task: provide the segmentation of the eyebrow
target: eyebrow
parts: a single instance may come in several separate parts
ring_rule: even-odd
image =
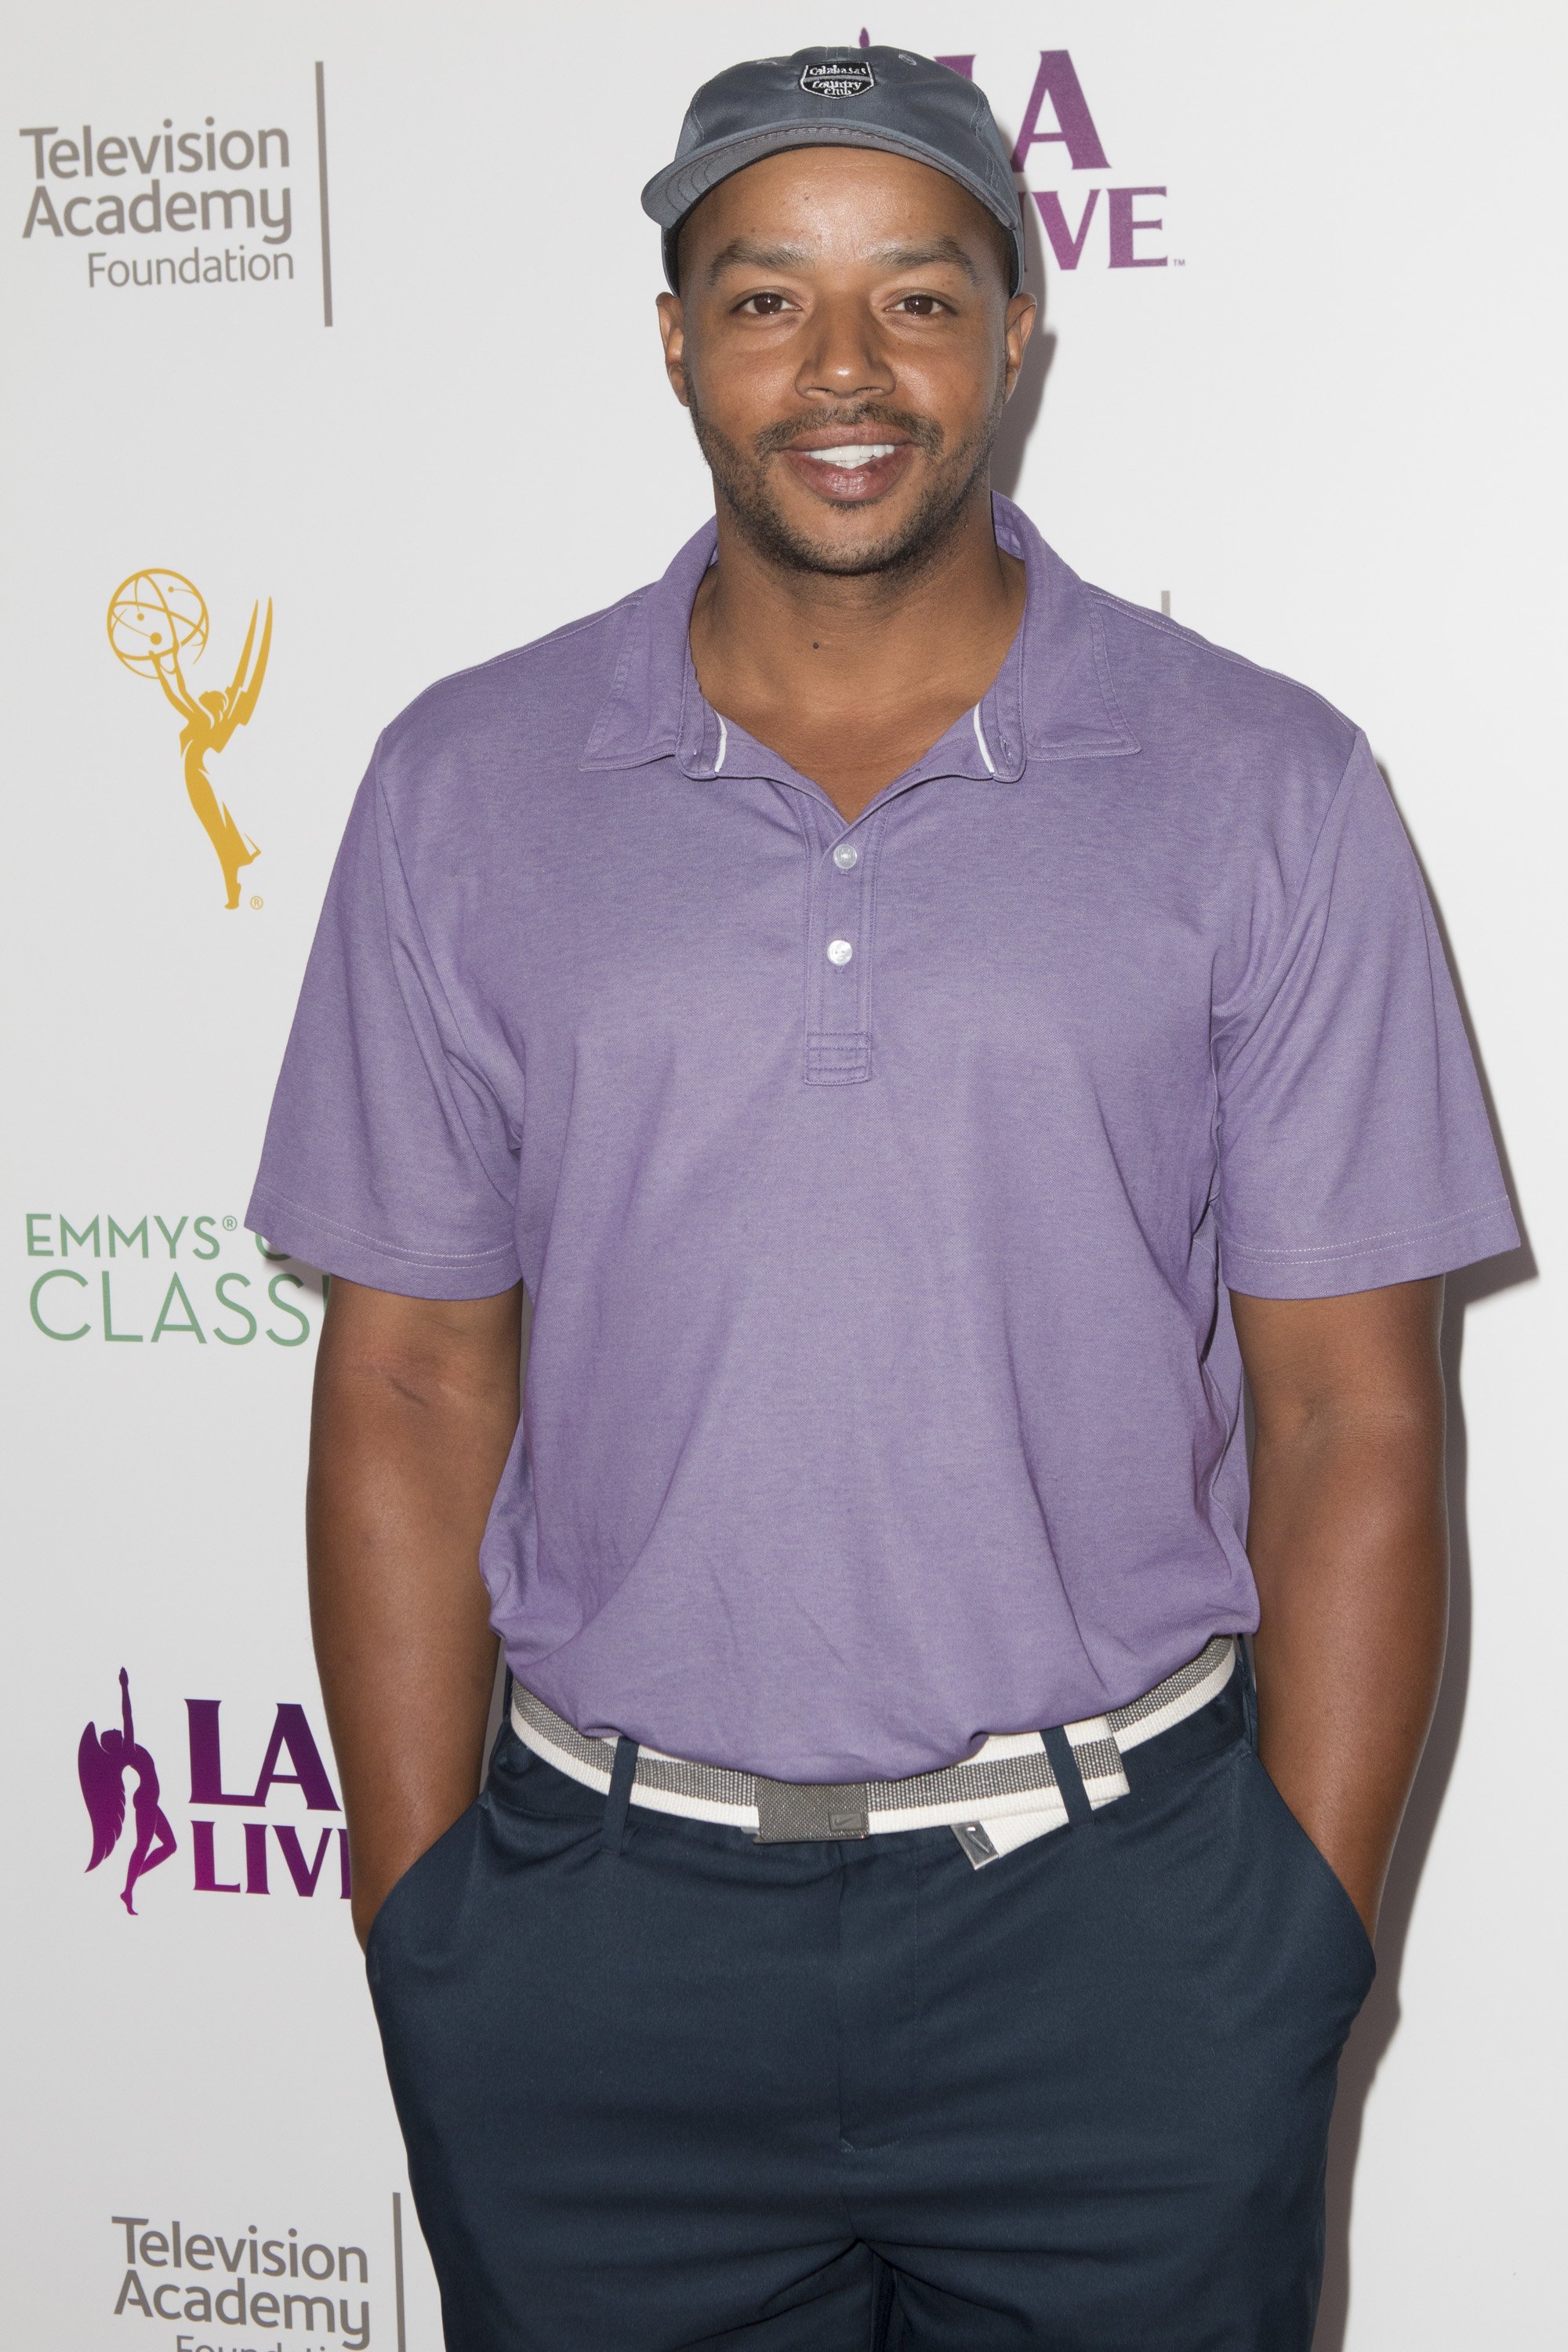
[[[713,257],[708,272],[710,283],[714,283],[725,268],[734,266],[786,270],[801,266],[809,260],[805,248],[766,245],[743,236],[733,238]]]
[[[951,235],[944,235],[925,244],[898,245],[879,248],[868,257],[899,268],[922,268],[939,262],[949,262],[960,268],[974,285],[981,281],[973,258],[961,240]]]
[[[809,268],[814,257],[807,248],[783,245],[767,245],[744,236],[736,236],[712,257],[707,275],[711,286],[726,269],[734,266],[782,271]],[[944,262],[959,267],[975,286],[981,282],[973,258],[960,239],[947,234],[925,243],[888,245],[873,249],[865,258],[893,268],[914,268]]]

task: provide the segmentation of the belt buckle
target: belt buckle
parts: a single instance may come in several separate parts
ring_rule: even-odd
[[[868,1784],[799,1784],[757,1778],[755,1782],[759,1843],[823,1842],[864,1838],[868,1835]]]

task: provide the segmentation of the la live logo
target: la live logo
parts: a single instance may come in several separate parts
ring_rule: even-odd
[[[238,1809],[265,1815],[229,1826],[230,1835],[220,1845],[219,1821],[192,1816],[195,1892],[267,1895],[275,1890],[269,1863],[278,1859],[297,1896],[314,1896],[320,1884],[346,1899],[352,1891],[346,1828],[325,1824],[315,1833],[313,1850],[307,1851],[314,1822],[303,1841],[292,1822],[268,1821],[264,1810],[275,1786],[300,1789],[307,1812],[342,1814],[302,1705],[279,1702],[254,1788],[225,1790],[219,1701],[215,1699],[186,1699],[192,1806]],[[232,1827],[238,1827],[243,1839],[243,1882]]]
[[[1087,261],[1118,270],[1168,268],[1170,258],[1163,250],[1164,184],[1110,184],[1111,163],[1070,54],[1067,49],[1043,49],[1011,157],[1013,171],[1026,181],[1019,201],[1026,208],[1032,203],[1057,268],[1071,273]],[[973,80],[975,52],[940,57],[937,62]],[[1106,180],[1071,181],[1067,188],[1032,184],[1037,179],[1058,176],[1064,169],[1070,174],[1106,173]]]
[[[92,1831],[89,1873],[118,1853],[126,1875],[119,1897],[128,1916],[137,1916],[138,1884],[185,1846],[191,1857],[191,1891],[201,1894],[265,1895],[288,1890],[306,1899],[321,1892],[345,1899],[351,1893],[350,1862],[340,1805],[304,1707],[299,1702],[278,1702],[252,1783],[225,1784],[235,1759],[225,1760],[220,1699],[190,1697],[184,1702],[191,1810],[183,1833],[169,1818],[170,1795],[160,1776],[153,1752],[135,1721],[129,1675],[121,1669],[119,1725],[88,1723],[78,1747],[78,1776]],[[291,1811],[303,1810],[308,1822],[270,1818],[274,1790],[298,1790]]]

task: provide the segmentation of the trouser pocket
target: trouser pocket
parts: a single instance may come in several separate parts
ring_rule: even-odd
[[[1359,1912],[1340,1878],[1294,1814],[1254,1750],[1248,1746],[1242,1752],[1242,1768],[1251,1782],[1260,1828],[1268,1847],[1281,1857],[1285,1868],[1305,1886],[1323,1918],[1325,1937],[1342,1947],[1348,1965],[1363,1980],[1357,2006],[1370,1989],[1377,1969],[1373,1948]]]

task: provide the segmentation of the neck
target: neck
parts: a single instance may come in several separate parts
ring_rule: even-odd
[[[798,701],[804,682],[817,708],[942,700],[950,686],[963,693],[975,671],[990,664],[987,681],[1016,627],[1022,605],[1022,566],[1003,554],[994,539],[989,488],[982,482],[955,519],[953,527],[916,567],[849,576],[795,570],[759,550],[721,499],[718,508],[718,559],[701,584],[691,616],[691,645],[700,677],[711,680],[719,708],[763,709]]]

